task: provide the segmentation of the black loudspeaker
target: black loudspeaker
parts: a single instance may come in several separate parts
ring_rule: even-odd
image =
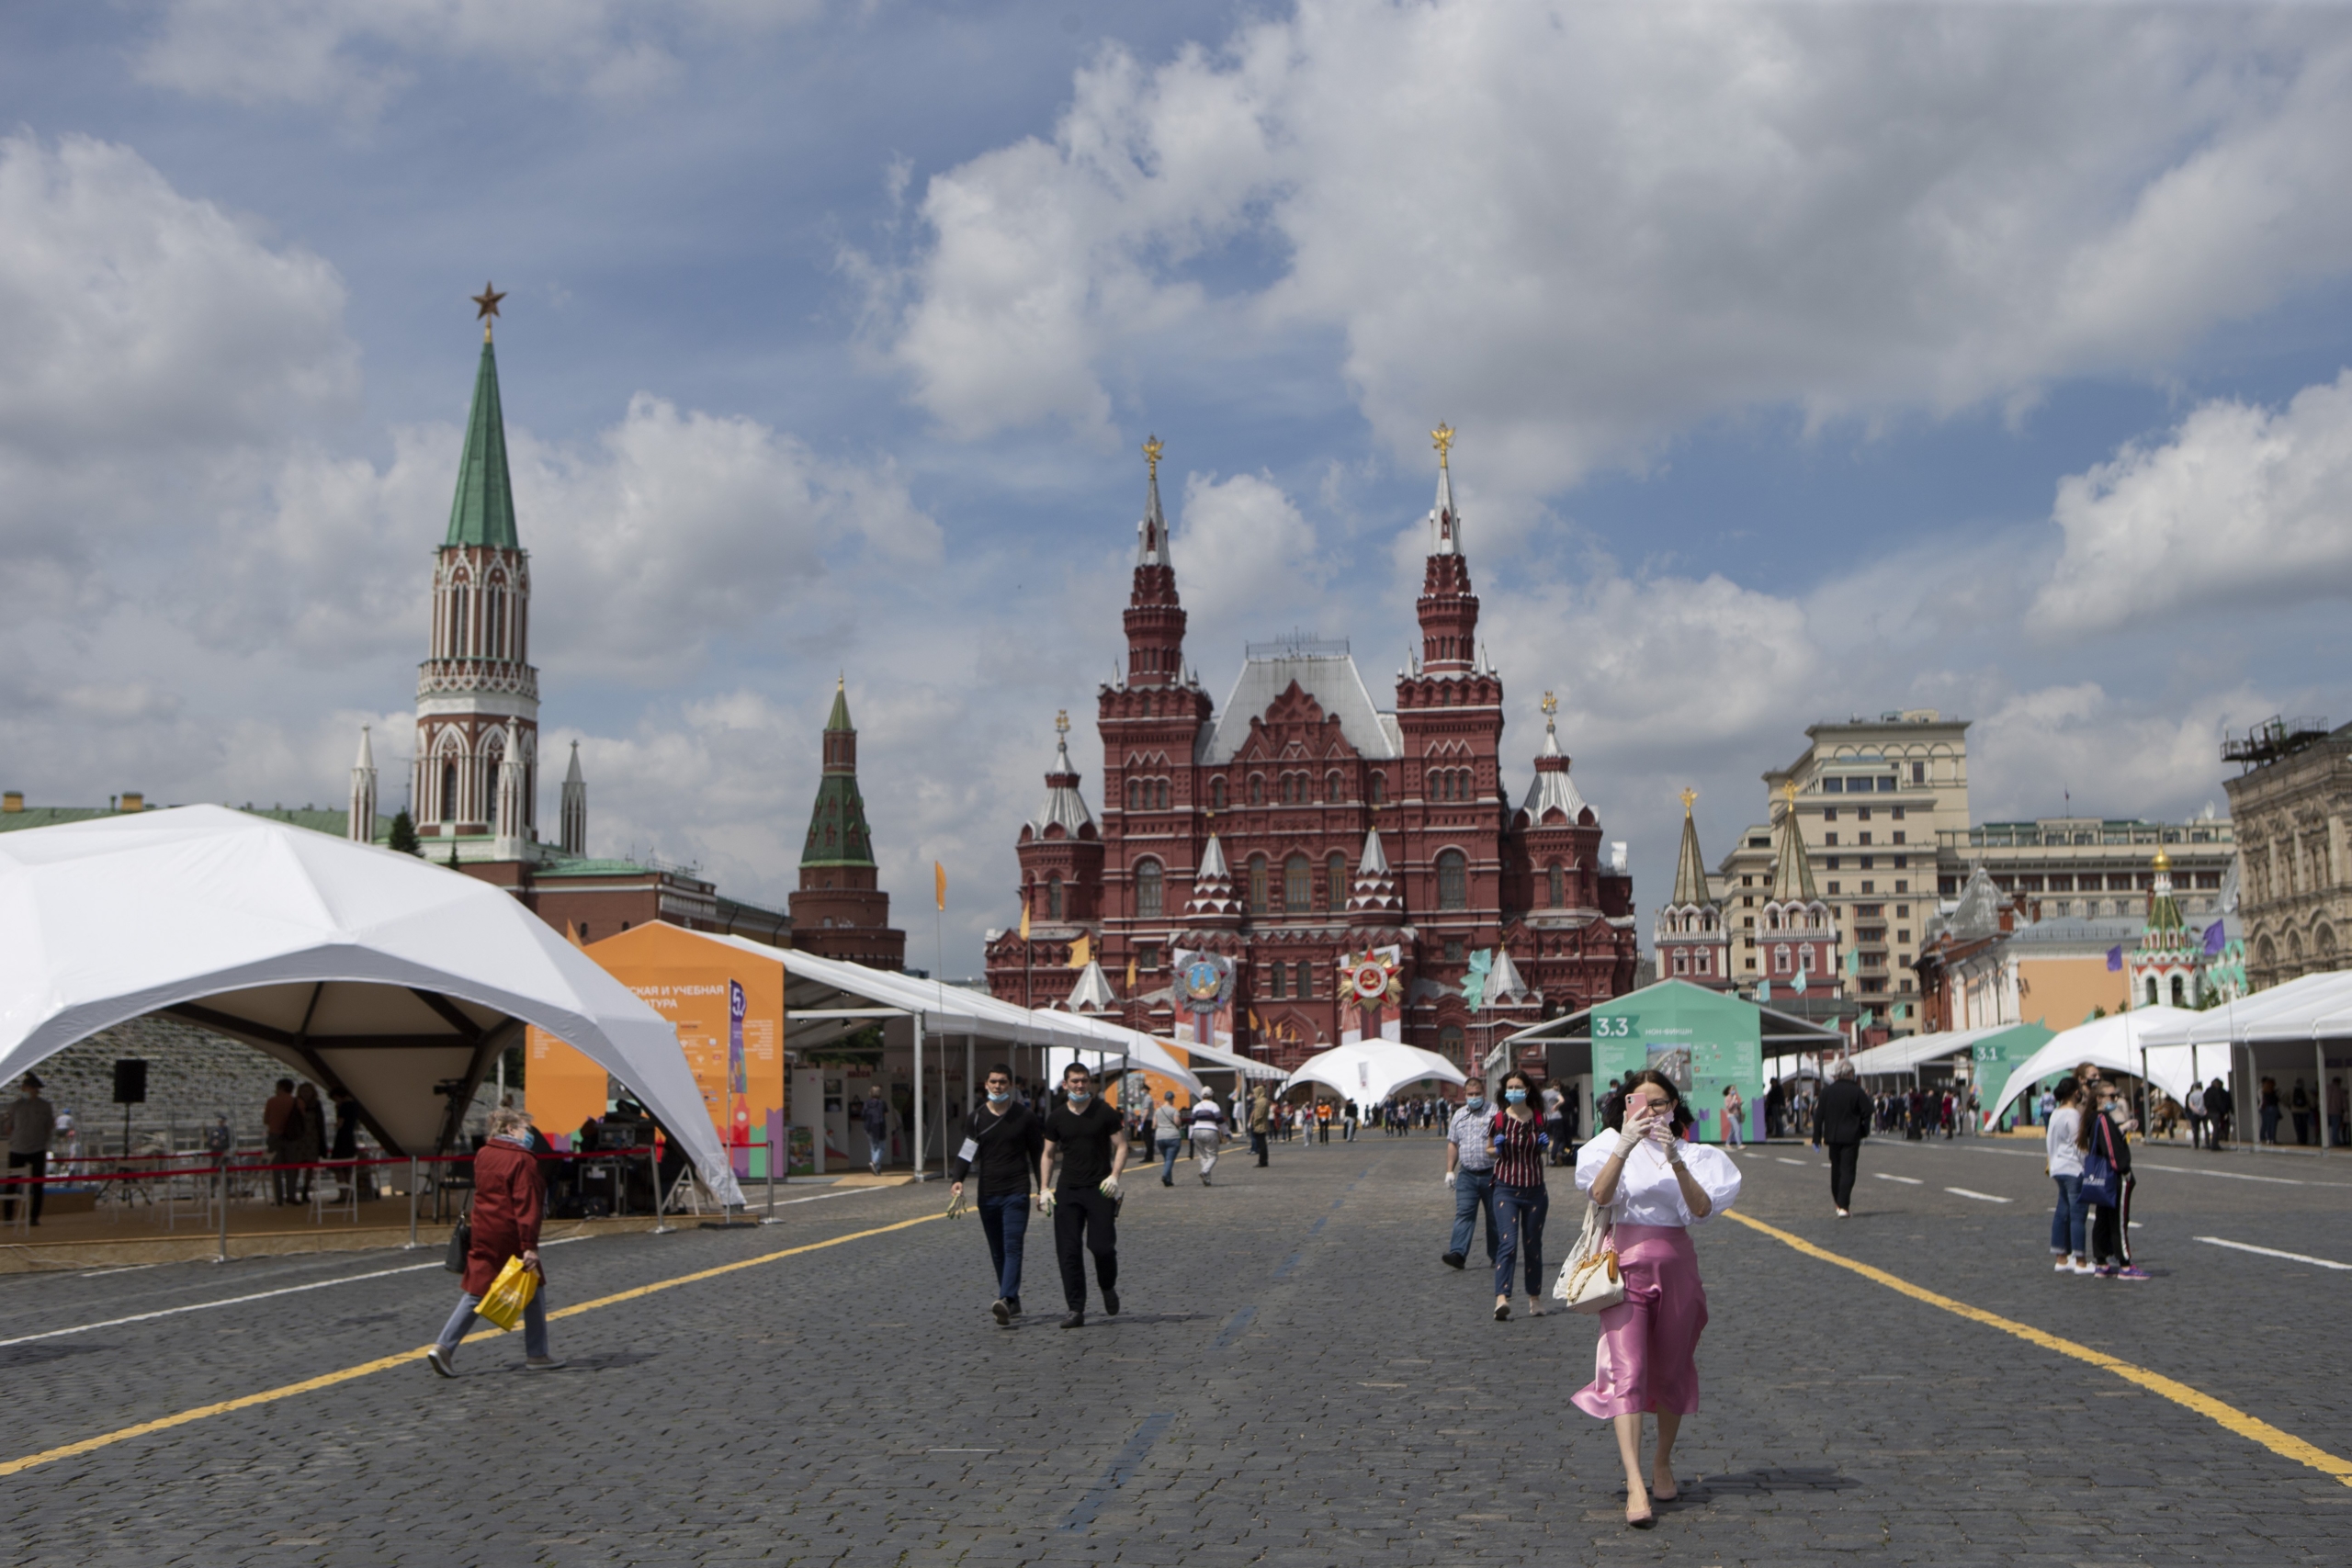
[[[121,1105],[144,1104],[146,1097],[148,1062],[142,1059],[118,1059],[114,1065],[114,1081],[113,1102]]]

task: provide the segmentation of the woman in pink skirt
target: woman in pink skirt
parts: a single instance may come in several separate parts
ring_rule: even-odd
[[[1571,1397],[1578,1408],[1598,1418],[1613,1420],[1627,1482],[1627,1523],[1643,1529],[1655,1523],[1652,1503],[1679,1497],[1670,1458],[1680,1418],[1700,1407],[1694,1350],[1707,1320],[1706,1302],[1688,1230],[1735,1201],[1742,1183],[1736,1164],[1716,1148],[1683,1140],[1692,1119],[1676,1085],[1654,1069],[1638,1074],[1628,1088],[1623,1131],[1589,1141],[1578,1153],[1576,1185],[1610,1211],[1627,1299],[1600,1314],[1594,1381]],[[1647,1487],[1640,1465],[1641,1415],[1646,1410],[1657,1415],[1657,1442]]]

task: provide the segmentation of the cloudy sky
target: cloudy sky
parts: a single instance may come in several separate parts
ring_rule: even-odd
[[[1686,783],[1719,853],[1815,720],[1920,705],[1971,718],[1973,814],[2185,815],[2223,801],[2218,739],[2275,711],[2346,717],[2352,500],[2352,12],[2342,8],[1365,4],[1092,6],[805,0],[123,0],[0,11],[0,778],[40,804],[150,798],[337,804],[362,722],[400,798],[431,549],[445,525],[478,339],[465,298],[490,277],[510,292],[499,343],[549,740],[582,743],[595,850],[698,862],[736,895],[780,902],[791,886],[834,673],[846,671],[885,876],[928,964],[927,863],[949,865],[946,969],[976,968],[981,930],[1011,920],[1013,832],[1036,804],[1058,707],[1084,716],[1116,655],[1146,434],[1161,435],[1193,659],[1221,698],[1248,640],[1300,629],[1349,637],[1377,692],[1408,644],[1437,422],[1450,421],[1485,633],[1510,694],[1507,782],[1523,791],[1548,687],[1584,793],[1631,846],[1644,908],[1662,893]],[[1099,804],[1099,750],[1086,728],[1073,746]]]

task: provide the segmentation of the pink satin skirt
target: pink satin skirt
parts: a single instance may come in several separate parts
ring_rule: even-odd
[[[1651,1411],[1690,1415],[1700,1408],[1695,1351],[1707,1320],[1706,1301],[1690,1237],[1684,1228],[1621,1224],[1614,1228],[1614,1241],[1627,1293],[1624,1302],[1600,1314],[1594,1380],[1570,1397],[1577,1407],[1597,1419]]]

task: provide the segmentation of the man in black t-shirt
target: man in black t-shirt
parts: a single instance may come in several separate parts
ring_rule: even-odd
[[[1033,1163],[1043,1149],[1039,1120],[1014,1099],[1011,1069],[1001,1065],[989,1068],[986,1080],[987,1103],[972,1118],[971,1133],[947,1168],[956,1210],[960,1204],[967,1176],[978,1174],[978,1207],[997,1278],[998,1295],[990,1309],[999,1325],[1010,1327],[1021,1312],[1020,1291]]]
[[[1096,1276],[1105,1313],[1114,1316],[1119,1313],[1115,1227],[1121,1175],[1130,1149],[1119,1113],[1096,1095],[1091,1071],[1074,1061],[1063,1076],[1063,1100],[1046,1114],[1039,1166],[1041,1209],[1054,1220],[1056,1245],[1069,1313],[1059,1325],[1068,1329],[1084,1326],[1086,1292],[1081,1247],[1094,1255]],[[1052,1169],[1057,1151],[1062,1158],[1058,1177]]]

